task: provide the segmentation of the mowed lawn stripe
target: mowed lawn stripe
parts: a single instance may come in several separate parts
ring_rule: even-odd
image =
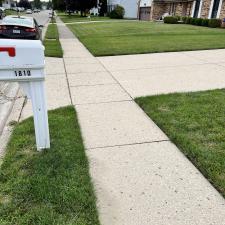
[[[59,57],[59,58],[63,57],[63,51],[59,40],[59,36],[58,29],[56,24],[49,24],[47,30],[44,41],[43,41],[45,48],[45,56],[50,57]]]
[[[121,20],[121,22],[96,23],[82,24],[72,24],[68,25],[73,32],[90,51],[93,55],[97,56],[112,55],[133,54],[148,53],[178,51],[195,50],[212,49],[225,48],[225,29],[215,29],[190,25],[176,24],[167,24],[150,22],[126,21]]]

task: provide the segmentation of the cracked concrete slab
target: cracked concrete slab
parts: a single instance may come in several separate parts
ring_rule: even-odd
[[[70,87],[79,86],[95,85],[104,84],[111,84],[116,83],[116,82],[108,72],[93,72],[89,73],[84,73],[68,74],[68,79]]]
[[[174,52],[170,53],[166,53],[144,54],[134,55],[116,56],[102,57],[98,57],[98,60],[106,67],[108,71],[119,71],[124,70],[143,69],[159,67],[174,67],[188,65],[202,64],[206,63],[202,60],[198,60],[198,61],[193,57],[186,55],[181,52]]]
[[[105,148],[88,150],[87,153],[90,161],[91,175],[95,185],[98,198],[98,205],[100,213],[100,219],[103,225],[168,225],[220,225],[225,224],[225,201],[214,189],[211,185],[177,148],[169,141],[157,143],[150,143],[138,145]]]
[[[45,72],[48,76],[49,75],[64,74],[65,72],[64,63],[62,58],[55,58],[53,59],[49,57],[48,56],[45,60],[46,63],[45,68]]]
[[[112,74],[118,81],[129,93],[133,98],[138,97],[152,95],[163,94],[177,92],[185,92],[200,91],[214,89],[225,88],[225,67],[220,66],[212,64],[205,64],[203,65],[199,65],[185,66],[165,68],[164,67],[160,68],[143,69],[112,72]]]
[[[168,138],[155,124],[134,102],[130,101],[126,101],[124,102],[115,102],[99,104],[81,105],[77,105],[76,108],[81,126],[82,133],[83,135],[86,148],[93,148],[109,146],[130,144],[155,141],[168,140]]]
[[[105,84],[105,85],[85,86],[76,87],[72,87],[70,88],[71,92],[71,97],[74,105],[78,104],[82,104],[99,103],[106,102],[121,101],[132,100],[130,96],[117,84]]]
[[[212,50],[196,51],[184,52],[184,54],[197,60],[201,60],[205,62],[212,63],[214,63],[225,62],[225,58],[224,57],[225,53],[225,49],[218,49],[216,50]]]

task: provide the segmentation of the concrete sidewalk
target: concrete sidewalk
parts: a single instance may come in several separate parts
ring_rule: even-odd
[[[132,56],[128,56],[127,60],[118,58],[115,64],[110,58],[95,58],[88,51],[74,36],[66,27],[60,24],[59,29],[61,42],[64,52],[64,62],[69,91],[72,103],[76,108],[90,164],[90,170],[95,186],[98,202],[101,224],[106,225],[225,225],[225,201],[211,185],[187,159],[158,127],[146,115],[133,100],[134,96],[145,94],[153,94],[162,92],[177,91],[176,88],[168,90],[167,84],[163,82],[162,78],[153,77],[157,85],[152,93],[151,87],[147,86],[151,80],[142,81],[142,77],[148,78],[145,72],[141,73],[138,80],[139,72],[130,73],[120,70],[118,75],[114,70],[125,66],[143,68],[143,61],[129,61]],[[169,55],[165,54],[150,62],[155,62],[158,66],[171,64],[173,60],[167,60]],[[205,64],[200,60],[191,61],[183,52],[183,61],[186,65],[199,64]],[[177,63],[173,64],[175,69],[180,63],[181,54],[169,53]],[[171,72],[171,82],[174,82],[174,87],[179,87],[179,83],[183,83],[185,80],[179,81],[179,77],[173,77]],[[211,78],[211,88],[221,87],[219,83],[214,84]],[[189,88],[197,86],[196,80],[192,79],[193,83],[189,84]],[[147,57],[158,57],[145,55],[143,59],[147,66]],[[216,80],[225,79],[216,73]],[[206,80],[209,76],[205,69]],[[195,75],[195,68],[193,67],[193,78]],[[140,92],[142,83],[144,91]],[[135,89],[135,81],[139,88]],[[190,70],[185,72],[190,75]],[[181,79],[187,79],[183,75]],[[129,78],[133,83],[129,84]],[[188,87],[183,84],[183,88]]]
[[[225,49],[215,50],[187,52],[162,53],[150,54],[104,57],[100,57],[98,58],[105,67],[129,93],[133,98],[142,96],[179,92],[200,91],[221,88],[225,88]]]

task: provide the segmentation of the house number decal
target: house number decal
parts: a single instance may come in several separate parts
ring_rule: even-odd
[[[17,71],[13,71],[15,72],[15,76],[18,77],[24,77],[31,76],[31,71],[29,70],[19,70]]]

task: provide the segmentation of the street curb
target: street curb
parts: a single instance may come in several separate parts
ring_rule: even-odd
[[[11,112],[15,101],[19,90],[19,84],[15,83],[6,83],[5,85],[6,87],[4,91],[3,92],[3,100],[2,100],[3,102],[5,97],[6,101],[6,102],[1,104],[1,101],[0,104],[0,135],[1,135],[4,128],[6,124],[6,122]]]

